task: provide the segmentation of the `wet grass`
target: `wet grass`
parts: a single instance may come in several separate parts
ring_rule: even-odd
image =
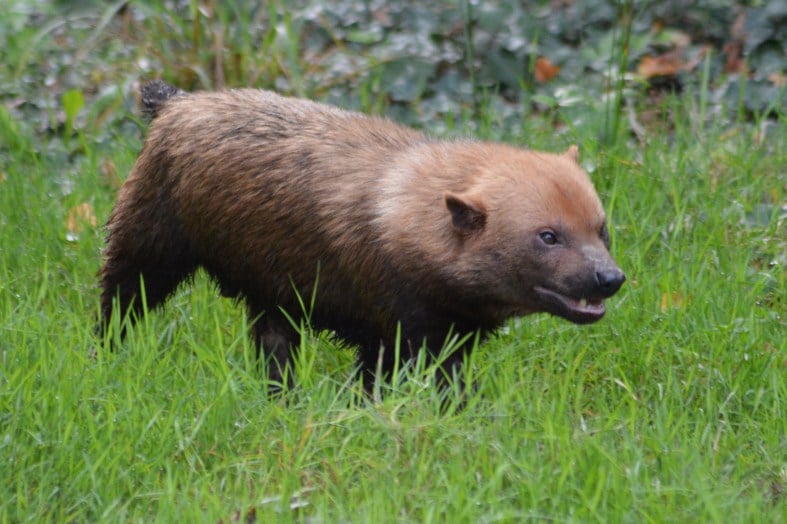
[[[627,136],[602,149],[595,144],[605,115],[574,108],[569,129],[556,134],[550,118],[534,116],[515,128],[500,125],[494,104],[482,102],[486,120],[472,123],[480,136],[557,151],[577,141],[613,222],[613,252],[630,277],[600,324],[580,327],[542,316],[517,320],[478,348],[471,366],[475,387],[464,410],[445,412],[422,363],[409,370],[378,400],[365,399],[351,376],[352,350],[323,335],[306,333],[296,387],[277,398],[267,396],[264,375],[255,367],[241,307],[221,298],[204,274],[133,329],[117,353],[99,352],[93,329],[98,307],[97,273],[103,240],[100,226],[109,214],[119,181],[126,176],[140,147],[140,129],[134,117],[116,108],[117,118],[86,104],[65,143],[58,115],[65,110],[62,97],[52,101],[47,131],[6,108],[0,108],[0,519],[4,521],[225,521],[256,517],[258,521],[354,522],[427,521],[475,522],[536,520],[623,522],[781,522],[787,511],[787,368],[784,204],[787,200],[787,129],[781,119],[725,120],[701,113],[702,90],[664,99],[657,108],[661,114],[640,143]],[[459,117],[442,132],[460,133],[471,124]],[[122,105],[125,91],[100,99]],[[26,59],[19,44],[7,64]],[[281,64],[293,63],[290,51],[281,50]]]

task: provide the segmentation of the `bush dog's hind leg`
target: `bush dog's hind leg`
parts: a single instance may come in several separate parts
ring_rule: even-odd
[[[142,295],[143,287],[147,308],[151,310],[162,304],[175,290],[180,283],[190,277],[197,268],[197,260],[192,256],[184,242],[177,242],[183,235],[170,234],[166,237],[172,239],[164,248],[156,244],[167,231],[157,230],[153,239],[148,238],[152,232],[139,228],[134,228],[135,243],[131,243],[126,236],[120,237],[110,232],[104,264],[100,270],[101,290],[101,318],[100,325],[102,335],[106,335],[113,311],[113,303],[117,300],[117,313],[123,319],[131,312],[129,318],[131,322],[142,313],[143,307]],[[167,221],[159,221],[158,225],[161,229]],[[116,217],[117,221],[128,222],[121,217]],[[125,330],[123,326],[121,337]]]
[[[152,310],[162,304],[175,290],[180,283],[192,275],[194,268],[184,267],[165,269],[140,268],[126,262],[111,266],[109,260],[102,272],[101,321],[102,335],[106,335],[113,311],[113,304],[117,300],[117,308],[116,313],[124,319],[128,316],[131,323],[143,313],[142,293],[144,285],[144,297],[148,310]],[[121,330],[121,337],[125,332],[125,324]]]
[[[299,334],[290,323],[288,319],[276,307],[270,308],[263,308],[248,301],[248,314],[255,345],[257,362],[264,358],[268,367],[268,376],[271,381],[279,383],[283,386],[286,378],[287,385],[293,385],[293,361],[292,354],[299,342]]]

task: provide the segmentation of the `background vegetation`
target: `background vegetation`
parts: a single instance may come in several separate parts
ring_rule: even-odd
[[[6,0],[0,6],[0,517],[4,521],[419,521],[624,521],[783,522],[787,513],[787,304],[787,149],[784,117],[787,2],[699,0],[692,2],[531,1],[515,2],[387,2],[49,1]],[[546,316],[515,320],[476,351],[471,368],[477,387],[464,410],[444,412],[423,363],[405,371],[381,398],[365,399],[351,378],[352,350],[323,334],[305,332],[297,386],[280,397],[268,397],[264,376],[254,365],[241,307],[222,299],[204,275],[134,329],[117,354],[104,352],[93,334],[103,224],[145,134],[134,103],[140,81],[160,77],[189,90],[254,85],[383,115],[442,136],[473,136],[555,151],[576,142],[613,220],[613,251],[630,278],[600,324],[580,328]]]

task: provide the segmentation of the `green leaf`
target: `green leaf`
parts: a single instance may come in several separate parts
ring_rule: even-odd
[[[531,100],[535,103],[545,106],[548,108],[554,108],[558,106],[558,100],[554,97],[543,93],[539,93],[532,96]]]
[[[72,89],[65,92],[62,96],[62,102],[66,117],[65,126],[65,132],[66,136],[70,136],[74,127],[74,123],[79,112],[85,105],[83,93],[77,89]]]
[[[382,30],[379,26],[366,30],[352,30],[347,33],[346,40],[350,42],[367,45],[379,42],[383,39],[384,35]]]
[[[383,66],[382,82],[392,100],[403,102],[413,102],[421,97],[434,70],[434,65],[427,61],[406,57],[391,61]]]

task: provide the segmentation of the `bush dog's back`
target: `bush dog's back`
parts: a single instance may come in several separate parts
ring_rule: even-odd
[[[299,336],[283,312],[297,319],[302,314],[298,293],[307,303],[317,285],[311,320],[316,329],[329,329],[358,347],[359,362],[372,378],[381,352],[382,371],[392,370],[397,323],[401,325],[402,359],[412,358],[422,347],[437,353],[449,334],[487,333],[512,316],[546,311],[577,323],[595,322],[605,314],[603,300],[617,292],[625,277],[609,255],[604,211],[588,177],[578,165],[576,147],[563,154],[540,153],[498,144],[438,140],[386,120],[345,111],[330,106],[251,89],[187,94],[158,81],[143,87],[142,99],[153,118],[142,152],[121,191],[109,222],[105,265],[101,268],[103,322],[106,327],[116,297],[120,314],[141,309],[140,276],[144,284],[148,307],[156,307],[200,266],[218,281],[222,294],[246,300],[256,342],[272,360],[271,377],[278,381]],[[462,362],[460,350],[445,365]]]

